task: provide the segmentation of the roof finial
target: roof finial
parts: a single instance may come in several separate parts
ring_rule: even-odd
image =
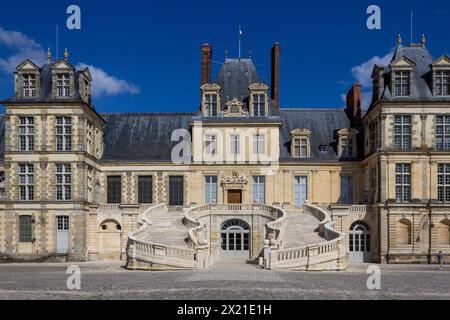
[[[229,41],[227,37],[225,40],[225,62],[228,58],[229,50]]]
[[[397,45],[400,46],[402,45],[402,38],[400,33],[397,38]]]
[[[422,47],[425,47],[426,45],[426,39],[425,34],[422,34],[421,43]]]
[[[48,48],[47,55],[47,60],[49,64],[51,61],[51,50],[52,49]]]
[[[65,48],[64,54],[64,58],[67,62],[68,61],[69,53],[67,48]]]
[[[250,46],[248,55],[250,60],[251,59],[252,59],[253,50],[252,46]]]

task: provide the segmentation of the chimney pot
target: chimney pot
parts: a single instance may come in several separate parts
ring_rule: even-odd
[[[348,93],[346,99],[347,103],[346,112],[350,120],[353,127],[358,126],[361,124],[362,116],[361,103],[362,105],[361,85],[357,83],[352,86],[352,87]]]
[[[201,83],[202,87],[203,85],[211,82],[211,74],[212,52],[212,47],[209,43],[204,43],[201,47]]]
[[[271,97],[275,104],[276,111],[279,112],[279,91],[280,79],[279,75],[280,59],[281,45],[277,42],[276,42],[273,47],[271,51]]]

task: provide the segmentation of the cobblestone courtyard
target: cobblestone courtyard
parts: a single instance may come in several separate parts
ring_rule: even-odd
[[[308,273],[302,272],[283,272],[265,271],[251,265],[222,262],[207,271],[149,272],[133,272],[125,270],[122,263],[88,263],[79,265],[81,269],[81,291],[69,291],[66,285],[67,277],[66,271],[69,264],[20,264],[0,265],[0,299],[181,299],[207,299],[232,300],[261,299],[267,300],[282,299],[450,299],[450,266],[445,267],[444,271],[438,272],[435,266],[401,266],[397,265],[381,266],[381,290],[369,291],[365,285],[369,276],[366,272],[368,265],[352,266],[345,272]]]

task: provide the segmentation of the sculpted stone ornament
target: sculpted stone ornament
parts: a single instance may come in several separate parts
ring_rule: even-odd
[[[224,111],[224,116],[227,117],[243,117],[248,116],[248,113],[244,110],[243,106],[244,106],[242,102],[241,102],[236,98],[234,98],[234,99],[226,103],[226,107]]]
[[[239,172],[235,171],[234,170],[230,176],[223,175],[222,178],[222,186],[227,185],[247,185],[248,183],[248,178],[243,175],[240,175]]]

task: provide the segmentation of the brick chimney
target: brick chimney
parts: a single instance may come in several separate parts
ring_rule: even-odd
[[[279,74],[280,58],[280,54],[281,48],[279,43],[275,43],[271,51],[271,97],[272,99],[275,103],[275,107],[278,113],[279,109]]]
[[[361,93],[361,85],[359,84],[354,84],[348,93],[346,98],[347,104],[346,108],[346,112],[350,120],[353,127],[355,126],[359,126],[361,123],[362,112],[361,109],[362,98]]]
[[[202,86],[207,83],[211,83],[211,73],[212,51],[212,46],[207,43],[206,43],[201,46],[201,56],[202,54],[201,61],[201,84]]]

